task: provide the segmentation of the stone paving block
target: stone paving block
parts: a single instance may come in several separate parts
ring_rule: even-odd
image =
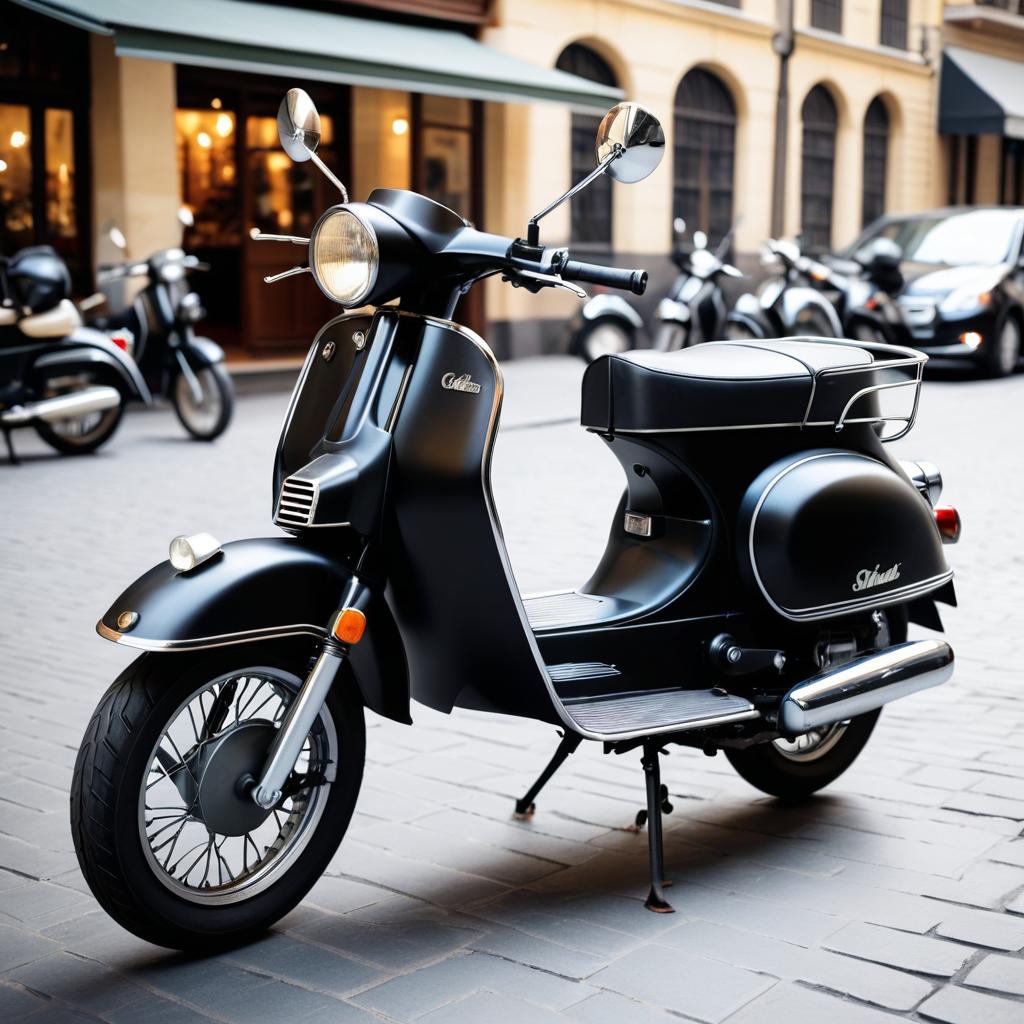
[[[46,1009],[48,1000],[17,985],[12,983],[0,981],[0,1019],[7,1024],[17,1024]]]
[[[658,945],[647,945],[634,951],[588,979],[590,984],[712,1024],[722,1021],[775,984],[775,980],[733,966]]]
[[[1019,915],[1024,915],[1024,892],[1021,892],[1010,901],[1006,905],[1005,909],[1010,912]]]
[[[992,796],[974,792],[962,792],[946,798],[943,802],[943,806],[950,809],[960,810],[977,815],[1007,818],[1017,822],[1024,822],[1024,800],[1016,800],[998,796]]]
[[[984,775],[971,787],[971,791],[1008,799],[1024,803],[1024,778],[995,775]]]
[[[384,977],[380,971],[331,950],[284,935],[272,935],[226,954],[225,959],[242,967],[319,992],[340,995],[379,981]]]
[[[892,1024],[897,1018],[890,1013],[849,1001],[829,993],[811,990],[791,983],[781,982],[768,993],[747,1006],[729,1020],[729,1024],[826,1024]]]
[[[510,1024],[522,1024],[526,1021],[537,1024],[564,1024],[564,1018],[558,1014],[505,995],[482,991],[429,1013],[420,1020],[432,1024]]]
[[[62,952],[58,952],[8,972],[5,978],[31,990],[99,1015],[105,1014],[140,998],[146,991],[137,984],[102,965]]]
[[[585,984],[556,976],[545,970],[540,970],[479,952],[469,954],[458,954],[440,962],[394,978],[351,997],[351,1002],[398,1020],[414,1020],[433,1010],[462,998],[481,988],[511,996],[527,999],[534,1004],[560,1010],[594,993],[594,989]]]
[[[563,1017],[585,1024],[675,1024],[679,1018],[611,991],[605,990],[588,997],[580,1002],[567,1008],[564,1012]]]
[[[47,956],[59,949],[58,944],[44,937],[28,933],[23,929],[0,924],[0,973],[4,973]]]
[[[983,861],[970,866],[958,880],[937,879],[929,885],[926,894],[950,902],[988,908],[1001,908],[1012,894],[1024,884],[1024,873],[1018,867],[987,861]]]
[[[989,859],[1002,863],[1012,864],[1024,868],[1024,840],[1014,840],[1000,844],[991,850],[988,855]]]
[[[997,954],[989,954],[962,979],[963,984],[1018,996],[1024,996],[1024,959]],[[1024,1019],[1024,1007],[1021,1008],[1022,1019]]]
[[[884,966],[816,949],[810,950],[777,940],[736,929],[694,921],[666,934],[660,941],[679,949],[782,979],[802,981],[853,996],[863,1001],[898,1010],[909,1010],[932,991],[934,986],[922,980]]]
[[[183,1004],[147,992],[144,996],[137,1001],[128,1003],[104,1014],[103,1019],[111,1024],[179,1024],[208,1024],[215,1019]]]
[[[1011,951],[1016,951],[1024,948],[1024,920],[1009,915],[957,907],[952,907],[944,911],[941,921],[935,930],[938,935],[982,947]]]
[[[1010,1024],[1020,1024],[1024,1007],[1022,1003],[949,985],[944,987],[923,1003],[918,1009],[918,1013],[925,1019],[939,1021],[945,1024]]]
[[[952,791],[958,791],[971,788],[979,779],[979,773],[967,770],[933,765],[927,765],[908,774],[904,779],[917,785],[932,787]]]
[[[565,978],[578,979],[586,978],[607,964],[611,958],[581,951],[511,928],[495,925],[481,936],[471,941],[470,947],[476,950],[497,955],[522,964],[550,971]]]
[[[960,944],[857,922],[850,924],[824,942],[824,948],[907,971],[950,978],[971,958],[972,950]]]

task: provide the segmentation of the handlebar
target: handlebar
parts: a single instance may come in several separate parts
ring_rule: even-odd
[[[640,269],[622,269],[572,260],[566,260],[558,269],[559,276],[565,280],[585,282],[629,291],[636,295],[644,294],[648,280],[648,273]]]

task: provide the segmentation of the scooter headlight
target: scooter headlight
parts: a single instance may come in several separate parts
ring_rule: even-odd
[[[380,261],[377,237],[372,227],[348,208],[339,205],[326,213],[315,226],[310,243],[310,263],[315,280],[328,297],[346,307],[355,307],[363,304],[371,292],[376,281]]]

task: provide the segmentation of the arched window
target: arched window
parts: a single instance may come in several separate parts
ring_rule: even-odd
[[[835,102],[827,88],[818,84],[806,96],[802,109],[801,221],[804,244],[813,249],[823,250],[831,247],[834,171],[838,114]]]
[[[836,33],[842,33],[842,0],[811,0],[811,23],[812,27]]]
[[[571,242],[576,245],[592,246],[608,249],[612,244],[612,182],[610,176],[602,175],[587,189],[573,198],[570,205],[571,225]],[[575,184],[593,170],[596,162],[595,149],[597,131],[601,120],[601,116],[573,113],[571,124],[571,183]],[[616,87],[618,83],[611,67],[599,54],[583,44],[571,44],[563,50],[556,63],[558,69],[607,86]]]
[[[707,70],[696,68],[685,74],[676,92],[674,114],[673,215],[684,219],[690,231],[701,229],[707,233],[713,245],[729,231],[732,220],[736,122],[736,108],[728,88],[717,76]]]
[[[908,0],[881,0],[880,44],[906,50],[908,41]]]
[[[889,135],[889,115],[885,104],[881,97],[876,97],[868,107],[864,120],[863,161],[862,222],[865,226],[885,212]]]

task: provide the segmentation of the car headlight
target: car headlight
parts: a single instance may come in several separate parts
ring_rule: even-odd
[[[328,297],[346,307],[355,307],[364,303],[376,281],[379,265],[379,247],[374,229],[349,209],[339,206],[327,212],[316,225],[310,243],[310,263],[315,280]]]
[[[942,314],[951,315],[963,315],[978,311],[985,308],[991,300],[991,292],[987,290],[979,290],[977,286],[967,286],[953,290],[939,303],[939,310]]]

